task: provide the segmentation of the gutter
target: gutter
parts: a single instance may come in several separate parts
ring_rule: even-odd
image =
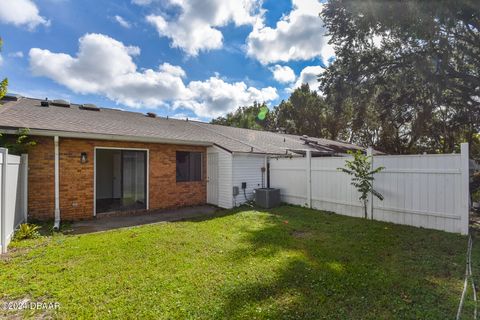
[[[68,138],[88,139],[97,140],[122,141],[134,142],[175,144],[186,145],[211,146],[214,144],[206,141],[193,141],[187,140],[151,137],[142,137],[127,135],[104,134],[98,133],[91,133],[68,131],[41,129],[33,129],[29,128],[29,135],[36,136],[57,137]],[[8,127],[0,128],[0,132],[3,132],[7,134],[17,134],[20,127],[16,128]]]
[[[54,228],[55,230],[59,230],[60,226],[60,219],[59,188],[59,138],[58,136],[54,136],[54,155],[55,159],[54,168],[55,200],[55,213]]]

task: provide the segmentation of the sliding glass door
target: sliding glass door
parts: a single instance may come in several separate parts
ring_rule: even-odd
[[[116,211],[128,211],[133,210],[146,209],[147,186],[146,185],[147,181],[146,177],[147,173],[147,151],[129,150],[105,149],[96,149],[96,213]]]
[[[123,204],[125,206],[135,206],[138,204],[146,204],[146,156],[146,152],[134,151],[122,151],[123,170],[122,171],[122,182],[123,188],[122,192]]]

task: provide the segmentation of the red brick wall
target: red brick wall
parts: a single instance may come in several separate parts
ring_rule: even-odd
[[[163,209],[202,204],[206,203],[206,181],[192,182],[176,182],[176,151],[199,151],[204,153],[205,160],[206,147],[148,143],[124,142],[60,138],[60,205],[61,219],[70,220],[89,219],[93,217],[94,195],[94,147],[138,148],[149,149],[149,209]],[[29,213],[31,217],[38,219],[50,219],[54,217],[54,150],[53,137],[35,137],[37,145],[29,151]],[[84,164],[80,163],[80,156],[82,152],[87,152],[88,162]],[[204,178],[206,175],[206,161],[203,161]]]

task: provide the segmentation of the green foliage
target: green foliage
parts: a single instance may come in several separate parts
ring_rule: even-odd
[[[475,172],[470,178],[470,191],[472,195],[472,200],[476,202],[480,202],[480,172]]]
[[[0,82],[0,99],[1,99],[6,95],[8,88],[8,79],[6,78],[1,81]]]
[[[291,134],[306,135],[317,137],[323,137],[333,139],[346,138],[346,125],[344,124],[345,118],[340,111],[325,102],[325,98],[319,95],[315,90],[311,90],[308,84],[305,84],[294,90],[288,100],[283,101],[271,111],[264,103],[260,104],[256,102],[251,106],[238,108],[235,112],[227,114],[225,117],[220,117],[212,120],[211,123],[244,128],[273,131],[279,131]]]
[[[29,148],[35,145],[35,141],[29,139],[28,137],[29,129],[25,128],[23,129],[19,129],[17,134],[14,138],[0,134],[0,147],[4,147],[8,149],[11,154],[19,155],[27,152]],[[8,86],[8,79],[6,78],[0,81],[0,100],[6,95]],[[2,47],[3,43],[2,39],[0,37],[0,52]]]
[[[480,202],[480,189],[478,189],[472,193],[472,200],[476,202]]]
[[[45,310],[25,310],[2,317],[3,311],[0,307],[0,318],[111,319],[392,319],[454,319],[461,293],[465,262],[466,238],[459,235],[343,216],[297,207],[283,206],[272,210],[257,211],[249,209],[225,211],[223,216],[203,220],[147,225],[82,235],[57,235],[13,243],[7,258],[0,260],[0,289],[3,301],[27,298],[33,301],[58,301],[62,306],[50,314]],[[473,246],[474,254],[480,251],[480,246]],[[480,270],[476,259],[473,270]]]
[[[18,241],[28,239],[34,239],[39,237],[40,235],[39,231],[40,227],[40,226],[34,224],[24,223],[20,225],[18,229],[15,233],[14,236],[14,240]]]
[[[360,194],[359,200],[361,200],[364,206],[365,218],[368,218],[367,208],[369,195],[372,194],[380,200],[384,199],[383,195],[382,195],[373,188],[374,176],[377,173],[385,169],[384,167],[377,167],[376,169],[372,169],[371,160],[371,156],[364,155],[360,150],[355,152],[348,152],[353,156],[353,160],[345,160],[345,168],[339,168],[337,169],[352,176],[351,184],[355,187]]]
[[[338,134],[330,131],[330,120],[334,120],[329,116],[333,111],[330,106],[325,103],[325,99],[319,95],[315,90],[311,90],[308,84],[303,84],[302,86],[294,90],[287,101],[282,101],[279,106],[275,108],[275,117],[277,127],[289,134],[306,135],[316,137],[322,137],[336,139]]]
[[[244,128],[260,130],[271,130],[273,123],[272,114],[266,104],[262,103],[254,102],[253,106],[246,106],[238,108],[235,112],[228,113],[225,117],[220,117],[212,120],[211,123],[216,124]]]
[[[19,130],[15,136],[0,135],[0,146],[9,149],[10,154],[20,155],[28,152],[30,148],[36,145],[35,141],[29,138],[29,129],[25,128]]]
[[[8,79],[6,78],[1,81],[0,82],[0,99],[2,99],[5,95],[7,92],[8,83]],[[1,51],[3,43],[2,39],[0,37],[0,51]]]
[[[351,110],[350,127],[352,134],[352,141],[361,145],[370,145],[390,153],[418,153],[423,151],[448,153],[454,151],[461,142],[468,141],[471,146],[471,155],[480,159],[479,142],[474,136],[480,131],[480,50],[480,5],[478,1],[463,0],[459,1],[425,1],[421,0],[401,1],[377,1],[329,0],[322,15],[331,36],[331,44],[335,47],[336,59],[320,77],[321,87],[329,102],[345,112]]]

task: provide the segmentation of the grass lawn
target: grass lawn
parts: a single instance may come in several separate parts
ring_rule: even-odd
[[[0,302],[26,298],[34,301],[61,302],[57,311],[24,311],[21,316],[52,316],[56,318],[130,318],[153,319],[447,319],[454,319],[463,284],[467,238],[453,234],[346,217],[297,207],[284,206],[270,211],[233,210],[208,220],[157,224],[85,235],[58,235],[15,243],[9,254],[0,258]],[[0,316],[13,315],[0,310]],[[476,248],[473,255],[480,256]]]

